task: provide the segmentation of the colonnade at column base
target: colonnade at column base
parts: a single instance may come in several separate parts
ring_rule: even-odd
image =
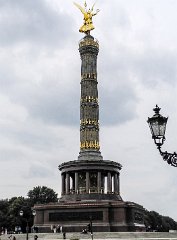
[[[144,220],[143,207],[133,202],[124,202],[120,196],[119,181],[119,173],[122,167],[120,163],[108,160],[90,160],[87,159],[83,160],[76,160],[63,163],[58,167],[61,172],[62,180],[62,195],[58,203],[35,205],[36,215],[34,221],[34,225],[39,227],[39,232],[51,231],[51,226],[62,226],[63,232],[82,232],[92,221],[93,231],[97,232],[132,231],[141,231],[145,229]]]
[[[119,185],[119,172],[122,166],[118,163],[113,161],[107,160],[103,160],[101,161],[97,159],[92,160],[88,159],[83,160],[77,160],[63,163],[58,167],[61,172],[62,180],[62,197],[65,201],[70,200],[74,200],[78,199],[82,201],[82,200],[93,199],[99,199],[99,200],[103,199],[110,200],[108,199],[121,200],[120,194]]]

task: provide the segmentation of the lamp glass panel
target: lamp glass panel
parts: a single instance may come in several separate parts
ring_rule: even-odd
[[[159,128],[158,121],[153,121],[151,124],[152,131],[152,135],[155,137],[158,137],[160,134]]]
[[[166,123],[162,123],[164,124],[159,125],[159,135],[164,136],[165,135]]]
[[[152,134],[153,137],[158,138],[163,138],[165,136],[166,124],[167,120],[163,118],[156,118],[158,119],[154,119],[152,120],[151,118],[150,126]]]

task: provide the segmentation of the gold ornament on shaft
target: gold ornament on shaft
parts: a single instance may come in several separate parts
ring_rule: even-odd
[[[100,10],[98,8],[95,13],[93,11],[95,3],[94,5],[93,5],[91,9],[89,8],[87,11],[87,5],[86,0],[84,4],[85,9],[78,4],[74,2],[74,5],[78,8],[79,8],[82,13],[84,17],[84,24],[80,27],[79,32],[82,32],[86,34],[86,35],[90,35],[90,31],[94,29],[95,27],[93,26],[92,17],[96,15]]]

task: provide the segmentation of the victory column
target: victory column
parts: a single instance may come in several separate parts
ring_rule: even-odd
[[[74,3],[81,11],[84,17],[84,23],[79,30],[79,32],[85,33],[85,37],[80,41],[79,46],[79,50],[82,62],[81,67],[81,88],[80,111],[80,152],[79,159],[89,159],[94,157],[94,159],[102,159],[101,155],[99,151],[100,147],[99,142],[99,107],[98,103],[97,74],[97,57],[99,49],[99,45],[97,41],[90,35],[90,31],[94,29],[92,18],[94,16],[100,11],[97,9],[96,13],[93,13],[93,9],[94,5],[91,9],[87,10],[87,5],[85,1],[85,9],[76,3]]]
[[[108,160],[103,160],[100,150],[99,135],[99,109],[97,81],[97,57],[99,50],[99,44],[90,33],[94,28],[92,19],[99,11],[94,12],[94,6],[87,10],[86,1],[83,8],[79,4],[74,3],[82,13],[84,18],[84,22],[79,31],[85,35],[83,39],[79,42],[79,49],[81,60],[81,87],[80,110],[80,152],[77,160],[62,163],[59,167],[61,174],[61,197],[57,204],[35,205],[34,208],[37,213],[34,224],[39,226],[39,231],[50,231],[51,224],[63,226],[64,232],[81,232],[91,220],[93,224],[93,231],[102,232],[131,231],[144,230],[143,213],[143,207],[133,202],[124,202],[120,195],[120,183],[119,179],[120,171],[122,167],[120,163]]]
[[[97,57],[99,50],[99,43],[90,35],[90,31],[94,29],[92,18],[94,16],[100,11],[98,9],[95,14],[93,11],[94,6],[90,9],[87,10],[87,5],[85,1],[84,8],[76,3],[74,3],[80,10],[84,17],[84,22],[79,31],[85,34],[84,38],[79,43],[79,49],[81,60],[81,88],[80,111],[80,152],[77,160],[61,164],[59,168],[62,172],[62,199],[97,199],[100,192],[99,198],[110,199],[109,193],[112,200],[114,192],[114,199],[121,200],[119,193],[119,171],[122,166],[118,163],[110,161],[103,161],[103,157],[101,156],[99,140],[99,112],[97,80]],[[107,189],[106,187],[105,180],[107,180]]]

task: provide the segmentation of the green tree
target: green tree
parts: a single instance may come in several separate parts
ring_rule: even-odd
[[[170,230],[177,230],[177,222],[175,222],[172,218],[160,215],[160,214],[154,211],[147,211],[146,209],[144,217],[146,229],[149,231],[157,231],[166,232]]]
[[[13,231],[14,233],[15,227],[16,226],[21,226],[23,232],[27,231],[26,230],[26,225],[28,220],[29,224],[30,228],[31,227],[33,223],[33,218],[31,209],[34,205],[35,204],[39,203],[40,204],[52,202],[58,202],[57,195],[52,189],[45,186],[42,187],[38,186],[39,187],[34,187],[33,190],[30,190],[27,195],[28,195],[28,198],[20,197],[13,197],[10,199],[0,199],[0,230],[3,226],[3,228],[7,228],[8,231]],[[22,209],[24,214],[25,215],[21,216],[19,214]]]
[[[15,226],[21,226],[23,232],[25,232],[26,224],[26,219],[29,219],[30,224],[32,224],[31,216],[30,211],[31,213],[31,205],[28,199],[23,197],[14,197],[9,200],[9,205],[8,214],[10,229],[13,230],[15,229]],[[24,214],[24,215],[22,218],[20,215],[20,211],[23,210]]]
[[[8,199],[4,199],[6,200],[0,200],[0,229],[5,228],[7,228],[8,224],[8,220],[7,215],[9,204]]]
[[[36,186],[38,187],[34,187],[33,190],[30,190],[27,195],[28,196],[30,200],[32,205],[37,204],[44,204],[52,202],[57,202],[58,200],[57,195],[58,194],[54,192],[54,190],[45,186]]]

